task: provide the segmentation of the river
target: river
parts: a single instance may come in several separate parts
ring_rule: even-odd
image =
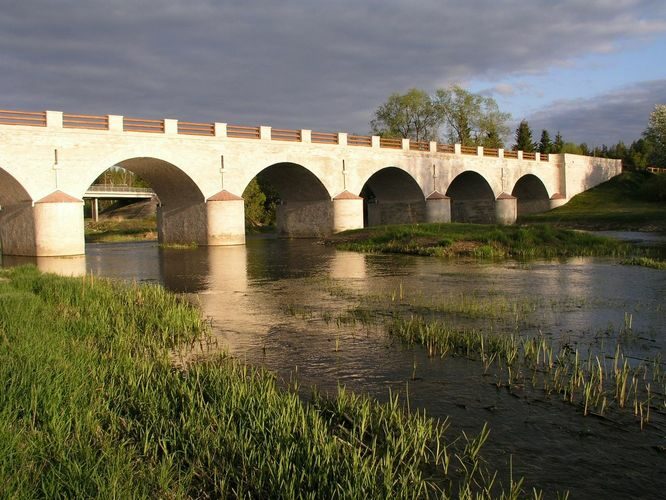
[[[397,255],[369,255],[341,251],[307,240],[281,240],[259,237],[249,239],[246,246],[190,249],[160,249],[155,242],[87,245],[85,257],[66,259],[38,259],[39,268],[71,275],[89,271],[96,275],[163,284],[171,290],[188,295],[211,320],[218,347],[251,364],[268,368],[284,380],[297,379],[302,389],[316,385],[321,391],[333,391],[339,385],[386,401],[390,390],[407,396],[411,408],[425,409],[433,418],[449,418],[451,435],[479,432],[486,421],[492,433],[484,450],[486,459],[506,478],[512,466],[513,476],[525,476],[526,487],[538,486],[551,498],[555,491],[569,490],[572,498],[661,498],[666,487],[666,408],[642,432],[637,421],[583,417],[581,409],[535,391],[516,394],[498,388],[492,376],[484,376],[481,363],[457,357],[428,357],[423,347],[410,347],[386,335],[380,321],[382,304],[409,304],[408,308],[439,309],[432,314],[460,327],[545,336],[570,346],[609,350],[619,338],[627,355],[644,359],[666,354],[666,272],[642,267],[620,265],[616,260],[581,258],[553,261],[505,262],[452,261]],[[2,265],[20,264],[36,260],[5,257]],[[473,303],[488,306],[484,313],[473,309]],[[452,313],[441,304],[457,304]]]

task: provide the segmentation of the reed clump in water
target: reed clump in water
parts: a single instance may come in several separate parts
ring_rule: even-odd
[[[425,320],[418,317],[395,319],[388,327],[389,333],[411,344],[423,345],[430,356],[460,355],[482,361],[485,373],[494,368],[498,376],[498,387],[504,385],[510,388],[522,388],[526,386],[561,395],[563,400],[581,407],[585,416],[592,413],[602,416],[610,410],[617,411],[631,410],[638,419],[641,427],[650,422],[650,411],[664,413],[666,409],[666,380],[660,359],[636,361],[625,356],[618,342],[614,355],[608,356],[588,350],[586,355],[566,344],[557,347],[544,337],[532,338],[519,336],[515,334],[491,334],[476,330],[453,328],[442,322]]]
[[[505,488],[485,467],[478,451],[487,437],[487,429],[479,436],[446,441],[446,425],[418,413],[408,413],[393,396],[386,405],[340,390],[335,398],[316,394],[306,403],[295,392],[281,389],[272,375],[220,356],[174,368],[173,351],[187,344],[206,341],[208,330],[197,309],[159,287],[128,285],[87,277],[80,279],[43,275],[33,268],[0,270],[0,486],[7,497],[86,497],[149,498],[180,497],[329,498],[517,497],[521,492],[521,481],[508,480]]]

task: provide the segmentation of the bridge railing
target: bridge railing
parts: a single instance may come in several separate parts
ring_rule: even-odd
[[[109,122],[108,115],[93,115],[75,114],[63,113],[63,128],[70,128],[92,129],[97,130],[108,130]]]
[[[87,192],[125,192],[148,193],[154,193],[154,190],[152,188],[142,187],[136,187],[123,185],[107,184],[92,184],[87,190]]]
[[[271,139],[276,140],[284,141],[301,142],[302,139],[301,134],[301,130],[283,129],[271,128]]]
[[[0,124],[13,125],[41,126],[44,127],[47,125],[46,118],[46,112],[30,112],[20,111],[0,110]]]
[[[412,141],[410,140],[409,144],[409,148],[410,150],[423,151],[428,151],[430,150],[430,146],[429,142],[421,141]]]
[[[188,122],[176,120],[143,119],[111,115],[92,115],[63,113],[51,111],[37,112],[0,110],[0,125],[11,125],[72,128],[81,129],[125,131],[153,133],[210,136],[225,136],[230,138],[271,140],[297,142],[308,142],[320,144],[339,145],[342,137],[346,136],[346,144],[352,146],[375,147],[400,150],[404,147],[412,151],[429,152],[432,146],[437,153],[476,155],[481,154],[481,150],[476,146],[433,143],[426,141],[405,140],[401,138],[387,138],[362,135],[334,133],[265,127],[210,123]],[[483,156],[499,158],[556,163],[559,161],[557,155],[540,154],[491,148],[482,148]]]
[[[260,139],[260,127],[256,127],[233,125],[227,125],[227,137],[237,138],[256,139]]]
[[[360,146],[371,147],[372,145],[372,137],[370,136],[357,135],[349,134],[347,140],[348,145]]]
[[[129,118],[123,118],[123,127],[124,131],[148,132],[151,133],[164,133],[164,120]]]
[[[178,121],[178,134],[189,135],[215,136],[215,127],[214,123],[206,123],[188,122]]]
[[[333,144],[335,145],[339,144],[339,137],[337,133],[332,133],[314,132],[314,130],[311,134],[311,142],[315,143],[328,144]]]
[[[400,138],[390,138],[380,137],[380,147],[382,148],[397,149],[402,149],[402,139]]]

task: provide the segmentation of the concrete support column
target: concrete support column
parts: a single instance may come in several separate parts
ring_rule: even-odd
[[[206,203],[186,200],[179,204],[168,204],[158,205],[157,210],[157,222],[158,240],[161,244],[170,245],[174,244],[179,245],[207,245],[207,212]]]
[[[517,198],[502,192],[495,202],[495,216],[497,224],[506,225],[514,224],[517,219]]]
[[[437,191],[435,191],[426,198],[426,222],[433,223],[451,223],[451,199],[445,195]]]
[[[99,219],[99,199],[97,198],[92,198],[91,201],[91,217],[94,222],[97,222]]]
[[[208,198],[206,203],[207,223],[207,245],[212,246],[239,245],[245,244],[245,226],[244,201],[242,197],[233,194],[224,190]]]
[[[346,190],[333,198],[332,202],[333,208],[333,232],[335,233],[351,229],[363,228],[363,198],[355,195]]]
[[[32,256],[41,257],[82,255],[85,251],[84,238],[83,201],[60,191],[56,191],[34,203],[28,201],[13,205],[3,206],[0,215],[0,239],[2,243],[2,252],[6,255]]]

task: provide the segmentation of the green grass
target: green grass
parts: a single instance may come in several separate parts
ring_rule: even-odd
[[[446,496],[464,498],[515,498],[521,494],[521,481],[506,480],[504,488],[495,474],[487,472],[478,452],[489,435],[486,428],[476,437],[463,435],[451,441],[445,438],[446,425],[405,409],[394,396],[385,405],[341,390],[334,398],[315,394],[305,403],[294,390],[281,389],[273,376],[218,355],[177,368],[175,361],[184,346],[206,342],[209,329],[194,306],[156,286],[127,285],[93,278],[67,278],[41,274],[33,267],[0,270],[0,482],[3,496],[11,498],[187,498],[417,498]]]
[[[85,226],[85,238],[86,242],[109,242],[132,241],[153,240],[157,239],[156,221],[154,217],[146,219],[104,220],[96,222],[87,219]]]
[[[547,223],[577,228],[592,229],[641,230],[666,231],[666,175],[641,172],[625,172],[620,175],[572,198],[566,205],[544,213],[522,217],[520,222],[539,223]]]
[[[330,240],[340,249],[370,252],[399,253],[432,256],[468,256],[484,258],[513,258],[626,255],[631,251],[631,247],[610,238],[605,238],[582,232],[553,227],[549,225],[504,226],[450,223],[452,224],[427,224],[382,226],[344,232],[334,236]]]
[[[634,257],[620,261],[622,265],[634,265],[646,267],[663,270],[666,270],[666,261],[662,260],[658,260],[653,258],[643,257]]]

